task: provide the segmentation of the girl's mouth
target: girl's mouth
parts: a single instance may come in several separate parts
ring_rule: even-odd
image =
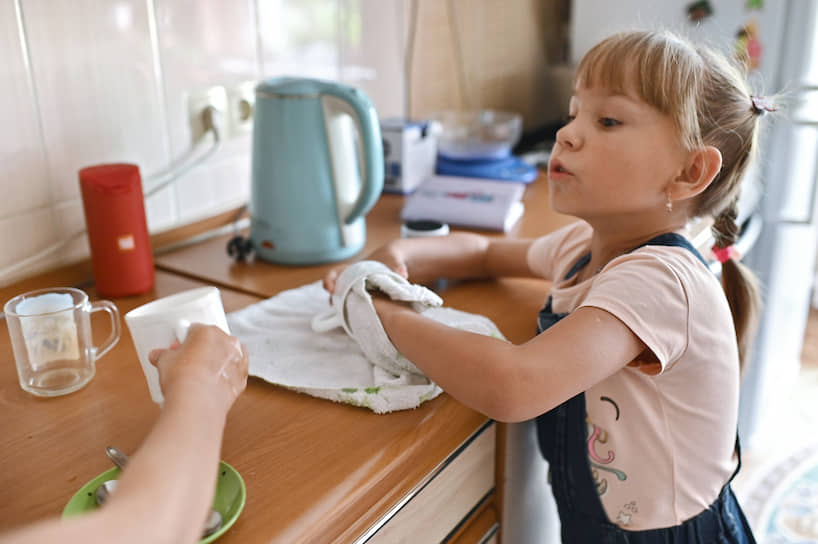
[[[569,170],[565,168],[559,160],[552,159],[549,164],[549,175],[553,177],[558,176],[567,176],[574,175]]]

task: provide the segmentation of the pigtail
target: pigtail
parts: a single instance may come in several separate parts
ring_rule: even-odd
[[[711,229],[715,242],[713,249],[718,258],[722,262],[721,281],[732,315],[738,346],[740,364],[742,369],[746,367],[746,363],[749,358],[754,334],[757,327],[762,304],[758,280],[752,271],[739,261],[733,248],[738,238],[739,230],[736,220],[738,211],[735,199],[730,205],[717,216]]]

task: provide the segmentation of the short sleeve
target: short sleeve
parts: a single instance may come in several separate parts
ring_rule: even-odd
[[[535,240],[529,248],[527,254],[527,263],[530,269],[537,275],[545,279],[553,281],[561,277],[562,268],[572,265],[580,253],[586,250],[592,233],[591,227],[584,221],[579,220]]]
[[[689,299],[680,277],[669,264],[650,252],[635,252],[613,260],[595,279],[587,295],[580,306],[591,306],[605,310],[619,319],[652,350],[658,359],[664,372],[675,361],[680,358],[687,348],[689,336]]]

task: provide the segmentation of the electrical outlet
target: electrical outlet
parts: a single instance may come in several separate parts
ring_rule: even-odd
[[[227,91],[228,106],[227,111],[227,118],[228,130],[230,137],[235,137],[249,132],[252,130],[255,101],[255,93],[256,81],[246,81],[229,87]]]
[[[190,92],[187,96],[187,104],[188,116],[191,139],[194,145],[200,142],[205,136],[209,130],[205,120],[206,111],[208,107],[212,107],[216,110],[211,118],[222,136],[225,137],[224,115],[228,108],[228,99],[227,90],[221,84]]]

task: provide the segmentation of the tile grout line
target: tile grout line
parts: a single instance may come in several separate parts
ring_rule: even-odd
[[[42,114],[38,90],[33,70],[27,30],[25,23],[25,16],[21,0],[13,0],[17,28],[23,63],[36,120],[36,127],[40,148],[40,154],[46,167],[48,198],[48,205],[41,208],[48,210],[51,220],[52,234],[55,229],[59,230],[57,223],[54,178],[52,174],[51,165],[45,139]],[[28,210],[24,213],[32,212]]]
[[[168,112],[167,99],[167,93],[162,62],[160,44],[158,22],[156,12],[155,0],[146,0],[147,19],[151,50],[151,54],[154,70],[154,78],[156,82],[156,89],[159,100],[160,115],[164,126],[163,136],[166,159],[168,166],[173,163],[173,151],[171,143],[171,124]],[[175,216],[171,219],[174,224],[178,222],[182,214],[181,212],[176,184],[173,184],[172,191],[168,193],[172,201],[172,206]]]
[[[254,13],[255,41],[256,55],[256,63],[257,79],[262,80],[265,76],[264,51],[261,33],[261,11],[259,5],[259,0],[253,0],[252,2]]]

